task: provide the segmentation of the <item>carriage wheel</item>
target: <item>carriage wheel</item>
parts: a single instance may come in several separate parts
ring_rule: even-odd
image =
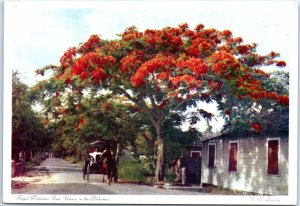
[[[86,174],[86,178],[88,182],[89,180],[90,168],[90,164],[87,164]]]

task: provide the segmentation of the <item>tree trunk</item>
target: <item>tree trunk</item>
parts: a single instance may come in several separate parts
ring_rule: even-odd
[[[121,144],[119,143],[117,143],[117,147],[116,151],[115,158],[116,165],[118,165],[120,155],[121,151]]]
[[[156,128],[157,136],[157,161],[156,165],[155,180],[156,182],[160,182],[164,181],[165,173],[165,144],[163,139],[161,136],[162,131],[161,130],[161,125],[158,124],[154,127]]]

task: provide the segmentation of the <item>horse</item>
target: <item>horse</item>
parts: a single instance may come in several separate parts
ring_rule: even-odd
[[[112,159],[110,160],[109,158],[105,157],[102,159],[102,163],[101,168],[102,172],[101,172],[103,175],[103,182],[104,184],[105,176],[106,174],[107,176],[109,186],[112,180],[112,166],[113,168],[112,163]]]
[[[107,175],[109,186],[112,180],[112,176],[113,178],[116,174],[115,175],[116,168],[116,164],[114,159],[111,154],[110,148],[107,146],[103,153],[101,157],[101,165],[100,170],[101,168],[101,172],[103,175],[103,182],[104,184],[105,175]]]

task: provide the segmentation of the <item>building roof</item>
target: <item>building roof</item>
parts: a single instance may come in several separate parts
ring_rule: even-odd
[[[214,133],[210,132],[203,132],[205,133],[201,133],[201,142],[205,141],[219,137],[223,135],[223,133],[219,132]]]

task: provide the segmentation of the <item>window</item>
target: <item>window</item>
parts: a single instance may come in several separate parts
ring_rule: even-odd
[[[230,146],[229,161],[229,171],[232,172],[237,172],[237,166],[238,150],[238,143],[236,142],[232,142],[231,144],[230,142]]]
[[[269,140],[268,143],[268,158],[267,173],[271,175],[278,175],[279,173],[279,140]]]
[[[216,145],[214,144],[209,144],[208,147],[208,167],[212,167],[211,168],[215,167],[215,157],[216,151],[215,149]]]
[[[201,151],[191,151],[191,157],[201,157]]]

